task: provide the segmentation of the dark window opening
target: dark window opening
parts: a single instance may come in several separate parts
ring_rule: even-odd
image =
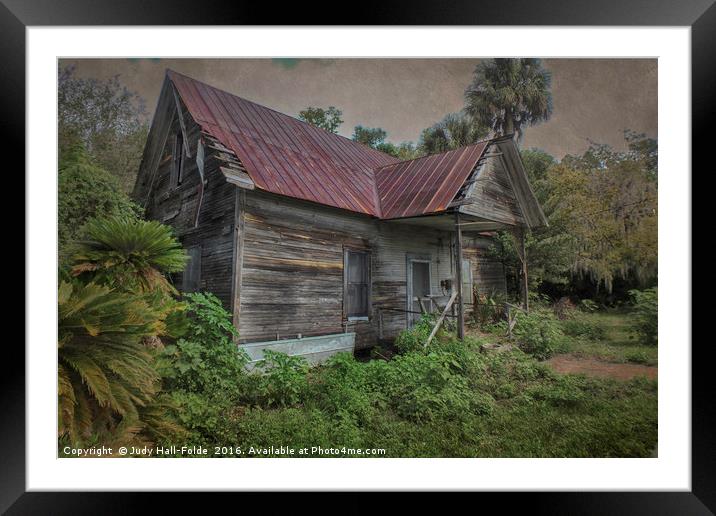
[[[194,292],[200,290],[201,272],[201,246],[188,247],[187,252],[189,259],[183,274],[182,287],[182,292]]]
[[[344,295],[345,315],[349,318],[367,318],[369,314],[370,290],[370,253],[362,251],[345,250],[344,263]]]
[[[172,181],[172,186],[176,186],[181,185],[182,181],[184,147],[183,134],[179,131],[175,136],[174,150],[173,154],[174,162],[173,160]]]

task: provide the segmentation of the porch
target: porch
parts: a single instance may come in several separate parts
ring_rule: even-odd
[[[465,319],[466,305],[472,303],[473,270],[465,256],[465,241],[477,237],[484,237],[486,233],[497,231],[509,231],[514,237],[522,267],[520,276],[522,309],[529,312],[528,271],[526,256],[525,236],[529,228],[526,224],[513,224],[466,213],[461,208],[470,204],[463,201],[443,213],[437,214],[391,220],[390,224],[429,228],[450,234],[451,240],[450,246],[451,268],[454,273],[452,278],[440,282],[441,291],[437,294],[431,287],[429,256],[417,254],[406,253],[406,301],[404,309],[375,306],[378,340],[384,339],[383,320],[385,312],[404,312],[410,328],[424,313],[435,313],[439,315],[435,330],[446,320],[454,321],[459,339],[465,335]]]

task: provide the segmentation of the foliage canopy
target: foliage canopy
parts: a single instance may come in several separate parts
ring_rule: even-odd
[[[420,152],[424,154],[431,154],[443,152],[451,150],[474,143],[484,138],[488,135],[488,131],[487,127],[476,122],[475,119],[463,113],[451,113],[435,124],[423,130],[421,134],[419,145]]]
[[[313,107],[310,106],[299,112],[299,119],[310,124],[323,129],[332,133],[337,133],[338,129],[343,122],[341,110],[333,106],[327,108]]]
[[[472,82],[465,91],[466,111],[479,125],[487,127],[497,135],[517,134],[519,141],[522,137],[526,127],[548,119],[552,114],[551,74],[542,67],[541,59],[527,58],[505,59],[486,59],[479,63],[474,72]]]
[[[135,92],[129,90],[120,83],[118,75],[105,80],[77,77],[74,67],[65,67],[59,71],[58,88],[58,135],[61,162],[65,152],[78,143],[86,149],[91,160],[115,178],[123,192],[129,192],[133,187],[148,132],[148,117],[143,99]]]

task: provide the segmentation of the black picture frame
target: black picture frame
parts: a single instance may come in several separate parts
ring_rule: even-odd
[[[337,11],[299,2],[278,7],[269,3],[172,0],[64,0],[3,0],[0,4],[0,47],[3,79],[0,83],[5,148],[18,150],[13,153],[19,161],[14,170],[24,167],[25,107],[25,31],[28,26],[61,25],[241,25],[327,24],[382,25],[475,25],[690,26],[692,31],[692,132],[693,164],[703,160],[711,142],[711,119],[716,111],[716,0],[660,1],[646,2],[635,0],[506,0],[491,2],[462,0],[449,3],[405,2],[364,2],[339,19],[326,19],[328,14]],[[687,492],[482,494],[500,504],[500,512],[527,504],[531,513],[569,514],[712,514],[716,509],[716,452],[714,420],[713,383],[707,346],[692,347],[692,492]],[[115,493],[25,493],[25,353],[19,346],[6,338],[0,418],[0,510],[13,514],[101,514],[117,512],[128,513],[146,507],[148,494]],[[371,509],[364,497],[355,496],[355,502],[346,505],[350,510]],[[177,503],[186,508],[185,496],[175,495],[164,502],[164,510]],[[422,503],[420,495],[412,500]],[[21,180],[18,189],[25,189]]]

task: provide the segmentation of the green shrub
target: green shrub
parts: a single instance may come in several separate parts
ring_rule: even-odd
[[[58,437],[65,437],[70,443],[79,446],[101,433],[102,444],[118,439],[123,444],[138,443],[147,425],[141,411],[153,402],[161,387],[152,354],[142,343],[142,338],[157,336],[163,328],[161,316],[144,296],[114,291],[106,286],[90,283],[85,285],[76,280],[71,282],[61,281],[58,291]]]
[[[648,364],[651,360],[649,356],[645,351],[641,350],[636,350],[625,353],[625,357],[626,361],[629,362],[641,364]]]
[[[573,318],[576,310],[576,307],[568,297],[561,297],[553,306],[553,311],[556,317],[560,320],[565,320]]]
[[[310,390],[306,397],[321,410],[341,420],[348,420],[356,424],[366,424],[373,415],[375,406],[384,406],[383,398],[380,394],[380,382],[381,374],[379,370],[386,367],[387,363],[383,361],[374,361],[367,363],[358,362],[350,353],[338,353],[330,358],[322,367],[315,369],[311,377]]]
[[[176,417],[180,423],[189,433],[186,439],[186,444],[218,445],[233,442],[235,435],[235,429],[241,410],[240,406],[232,402],[227,398],[222,398],[217,392],[209,393],[198,393],[178,390],[170,393],[171,398],[176,408]]]
[[[480,327],[484,327],[485,325],[497,323],[504,318],[504,296],[498,293],[479,294],[475,286],[473,297],[473,317],[475,321]]]
[[[91,219],[85,226],[83,239],[77,243],[77,249],[73,256],[72,275],[88,279],[119,289],[145,293],[149,292],[171,294],[178,294],[165,275],[183,271],[188,260],[188,256],[175,236],[171,227],[155,221],[147,221],[123,215]]]
[[[399,416],[413,421],[422,422],[438,419],[443,420],[458,420],[470,413],[488,413],[492,407],[492,400],[483,394],[478,394],[471,391],[461,363],[451,353],[439,352],[431,352],[427,354],[415,353],[396,357],[385,372],[384,386],[389,396],[389,402]]]
[[[257,369],[264,371],[259,384],[261,400],[266,406],[290,406],[298,404],[307,390],[307,375],[309,368],[308,364],[304,358],[299,356],[293,356],[267,349],[264,353],[264,358],[257,363]]]
[[[434,316],[425,313],[416,324],[412,328],[404,330],[397,337],[394,344],[399,353],[403,354],[423,350],[429,336],[436,322]]]
[[[583,337],[592,340],[600,340],[605,338],[606,334],[605,328],[598,324],[582,319],[570,319],[561,322],[562,331],[567,335],[575,337]]]
[[[185,313],[188,320],[188,329],[182,338],[160,350],[158,358],[159,371],[163,379],[164,388],[170,392],[172,399],[177,406],[177,414],[182,425],[191,432],[190,441],[201,444],[221,444],[230,442],[236,408],[249,381],[244,368],[248,361],[246,354],[238,348],[233,339],[238,334],[231,321],[231,317],[214,295],[209,293],[192,293],[185,296],[187,308]]]
[[[657,286],[643,291],[633,290],[629,291],[634,307],[634,319],[635,323],[634,328],[644,344],[654,346],[658,344],[658,295]]]
[[[517,341],[520,348],[525,352],[541,360],[549,358],[553,353],[562,335],[559,325],[552,312],[548,310],[534,310],[529,313],[520,312],[516,317],[516,323],[512,332],[514,337]]]
[[[597,303],[590,299],[581,299],[578,304],[578,308],[582,311],[586,313],[592,313],[596,311],[600,307]]]
[[[188,330],[184,336],[171,345],[166,346],[161,352],[161,372],[166,388],[205,395],[215,394],[236,399],[241,378],[246,374],[244,368],[248,361],[246,354],[238,348],[234,340],[238,333],[232,323],[230,314],[224,309],[220,301],[211,293],[196,292],[184,295],[187,302],[186,315],[189,320]]]

